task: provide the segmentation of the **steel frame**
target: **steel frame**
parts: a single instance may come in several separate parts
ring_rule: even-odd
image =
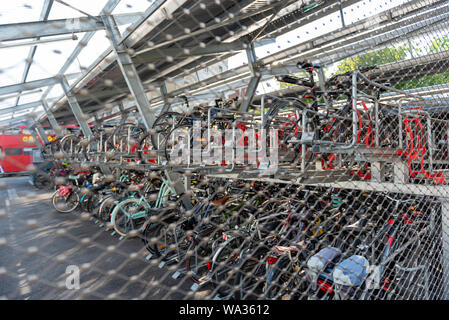
[[[116,54],[118,64],[125,79],[129,89],[136,101],[136,104],[145,126],[149,132],[152,128],[155,118],[153,113],[145,91],[136,69],[127,50],[128,49],[124,44],[120,42],[120,33],[112,16],[103,16],[103,20],[110,38],[113,47]]]
[[[92,132],[87,122],[86,121],[85,116],[82,111],[74,94],[71,92],[69,84],[66,78],[64,76],[61,81],[61,85],[65,93],[71,109],[83,133],[85,137],[89,139],[93,136]]]

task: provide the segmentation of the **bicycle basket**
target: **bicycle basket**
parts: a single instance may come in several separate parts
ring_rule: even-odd
[[[59,195],[63,197],[67,197],[71,194],[72,188],[72,186],[60,186],[58,189],[58,191]]]

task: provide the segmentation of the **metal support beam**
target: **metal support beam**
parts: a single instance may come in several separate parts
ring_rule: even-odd
[[[30,69],[33,62],[34,56],[36,52],[37,46],[34,46],[30,48],[28,56],[26,60],[26,64],[24,70],[21,83],[25,83],[26,82],[29,72]],[[45,0],[45,1],[42,8],[39,20],[41,21],[45,21],[47,20],[51,10],[53,4],[53,0]],[[16,100],[15,105],[16,106],[19,104],[20,96],[21,95],[19,95]],[[35,39],[39,41],[40,38]]]
[[[44,21],[38,21],[21,23],[17,23],[0,25],[0,41],[8,41],[59,35],[68,34],[89,32],[101,30],[105,28],[101,19],[101,17],[94,17],[85,17]],[[114,16],[118,25],[124,25],[135,22],[137,20],[143,18],[143,13],[128,13]]]
[[[46,144],[50,142],[48,139],[47,135],[41,124],[39,122],[35,122],[34,125],[37,130],[38,135],[40,136],[41,140],[44,144]]]
[[[57,76],[56,77],[46,78],[27,82],[23,83],[10,85],[2,87],[0,87],[0,95],[2,95],[19,92],[36,89],[37,88],[45,87],[51,85],[60,83],[61,79],[61,77]],[[81,74],[71,74],[65,76],[69,79],[77,78]]]
[[[261,74],[256,64],[257,59],[256,54],[254,48],[254,44],[252,44],[246,49],[248,61],[248,65],[252,76],[249,83],[242,103],[240,109],[241,112],[247,112],[252,101],[261,78]]]
[[[85,137],[90,138],[93,136],[92,132],[89,127],[88,124],[84,118],[82,111],[74,95],[70,90],[70,87],[68,82],[66,78],[62,77],[61,85],[67,97],[68,102],[73,113]]]
[[[26,122],[31,135],[36,143],[36,144],[41,152],[43,147],[41,143],[41,142],[38,138],[36,134],[35,128],[34,127],[30,119],[29,118]]]
[[[148,33],[148,26],[153,25],[152,22],[155,16],[159,14],[159,9],[168,9],[164,13],[169,14],[177,9],[176,5],[181,5],[181,0],[174,3],[163,0],[156,0],[151,5],[144,13],[142,19],[136,19],[132,25],[124,31],[124,36],[122,40],[130,47],[134,46],[137,43]],[[72,88],[81,87],[100,74],[101,70],[104,70],[113,63],[113,48],[108,48],[86,69],[86,76],[78,79],[72,86]],[[90,32],[85,34],[66,61],[66,62],[57,74],[64,74],[65,72],[83,49],[85,44],[91,39],[95,32]],[[113,11],[120,1],[121,0],[109,0],[102,10],[101,13],[109,13]],[[53,86],[49,86],[43,95],[43,98],[47,97]],[[55,101],[60,104],[65,97],[65,95],[62,95]],[[166,8],[160,8],[162,4],[166,4]],[[187,0],[183,0],[182,2],[188,1]],[[154,25],[152,28],[156,28]]]
[[[4,108],[0,109],[0,115],[13,112],[17,112],[20,111],[37,107],[41,105],[41,101],[34,101],[36,102],[32,102],[20,105]]]
[[[58,70],[58,74],[65,74],[65,73],[81,52],[86,46],[91,39],[95,34],[95,32],[87,32],[78,43],[59,71]],[[109,0],[101,11],[112,12],[116,7],[119,4],[120,0]],[[46,90],[42,96],[43,99],[46,98],[50,91],[52,90],[53,86],[49,86]]]
[[[29,121],[30,117],[28,116],[22,115],[24,116],[19,116],[14,118],[8,119],[7,119],[0,121],[0,126],[5,125],[10,125],[10,126],[14,125],[18,123],[25,123],[25,124]]]
[[[62,138],[63,136],[61,127],[58,124],[53,114],[50,109],[46,100],[44,98],[41,102],[48,119],[50,124],[55,132],[59,138]]]
[[[146,63],[151,62],[157,60],[165,60],[169,56],[175,58],[173,59],[195,56],[215,55],[222,53],[236,52],[244,50],[248,47],[248,44],[240,40],[228,43],[224,43],[213,45],[208,45],[204,48],[198,47],[193,47],[181,49],[177,48],[160,48],[156,49],[150,48],[139,51],[135,54],[132,58],[135,63]]]
[[[342,0],[339,1],[339,5],[340,15],[343,29],[345,27],[346,27],[345,21],[344,18],[344,13],[342,4]]]
[[[121,36],[113,17],[109,15],[102,17],[115,52],[117,57],[117,61],[131,93],[136,101],[137,108],[142,118],[144,125],[149,132],[154,122],[155,118],[148,99],[146,95],[145,90],[139,77],[136,67],[135,67],[127,50],[128,48],[122,43],[120,41]]]

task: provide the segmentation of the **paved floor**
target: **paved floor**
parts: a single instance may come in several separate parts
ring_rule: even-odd
[[[29,184],[27,177],[0,178],[0,298],[15,299],[102,299],[109,298],[132,299],[184,299],[192,284],[188,278],[177,280],[172,279],[173,270],[159,269],[157,263],[145,260],[146,252],[140,239],[119,240],[117,235],[112,236],[111,231],[88,219],[84,220],[80,213],[61,214],[52,209],[50,202],[51,193],[45,191],[37,190]],[[67,289],[66,283],[75,284],[74,275],[67,266],[74,266],[80,270],[80,289]]]

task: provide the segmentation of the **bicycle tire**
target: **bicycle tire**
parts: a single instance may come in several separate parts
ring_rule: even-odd
[[[185,262],[185,266],[187,273],[191,275],[190,276],[191,280],[195,283],[200,283],[201,278],[207,273],[207,266],[205,265],[200,268],[195,272],[194,272],[192,261],[196,260],[194,255],[190,255],[189,257],[186,257]],[[187,251],[187,256],[189,252],[190,251],[194,249],[196,253],[196,250],[200,241],[214,232],[215,228],[216,227],[211,227],[204,230],[200,233],[198,234],[196,239],[192,242],[191,246]],[[203,256],[199,258],[201,259],[208,256],[201,255]]]
[[[114,209],[111,215],[111,222],[114,229],[118,234],[124,237],[128,236],[129,232],[136,230],[138,226],[138,222],[133,220],[141,220],[139,219],[135,219],[129,218],[127,214],[121,210],[125,205],[134,203],[138,203],[139,207],[142,203],[146,210],[149,211],[149,207],[143,202],[138,199],[130,198],[132,199],[126,199],[119,203]]]
[[[59,197],[59,191],[56,191],[52,196],[52,204],[55,210],[61,213],[68,213],[74,211],[78,207],[80,203],[80,199],[79,195],[75,192],[72,192],[67,199],[68,199],[73,196],[74,198],[75,196],[75,202],[76,202],[74,206],[66,210],[63,210],[60,205],[58,207],[57,200],[55,199],[61,198],[65,198],[63,197]],[[67,202],[67,201],[68,200],[64,201]]]

